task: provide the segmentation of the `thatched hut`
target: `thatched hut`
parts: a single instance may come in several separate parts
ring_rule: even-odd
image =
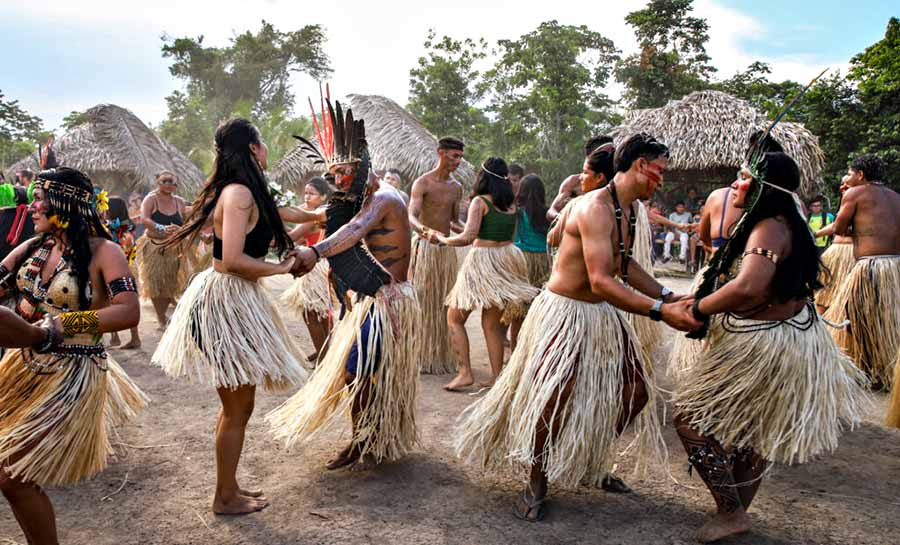
[[[414,180],[435,166],[436,158],[437,139],[400,105],[388,98],[375,95],[349,95],[350,105],[356,119],[365,119],[367,140],[373,163],[377,169],[395,168],[401,172],[407,191]],[[322,168],[314,164],[300,152],[299,148],[295,148],[273,167],[272,179],[285,187],[297,188],[310,178],[321,173]],[[471,164],[464,160],[451,177],[461,183],[466,190],[470,189],[475,179],[475,172]]]
[[[659,108],[636,110],[627,114],[623,123],[611,131],[618,145],[628,135],[638,132],[647,132],[667,144],[672,152],[665,177],[667,194],[679,197],[684,195],[688,187],[695,187],[701,196],[734,180],[737,168],[741,165],[750,135],[757,130],[765,129],[770,121],[747,102],[719,91],[699,91]],[[781,122],[772,130],[772,135],[798,163],[801,171],[801,192],[806,198],[815,195],[821,188],[821,173],[824,167],[824,155],[818,144],[818,138],[799,123]]]
[[[204,176],[196,166],[173,146],[160,137],[129,110],[112,104],[101,104],[91,108],[84,113],[84,122],[55,140],[53,147],[61,164],[84,171],[95,184],[106,189],[111,193],[123,193],[137,190],[145,193],[155,187],[155,175],[162,170],[169,170],[177,173],[180,184],[179,193],[187,198],[192,197],[202,185]],[[17,162],[9,168],[10,172],[25,168],[36,170],[38,166],[37,158],[34,154]]]

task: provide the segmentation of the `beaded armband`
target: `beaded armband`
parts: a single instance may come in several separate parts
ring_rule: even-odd
[[[770,260],[773,264],[777,264],[779,259],[779,255],[770,250],[762,248],[752,248],[744,251],[741,258],[751,255],[760,255]]]
[[[76,312],[66,312],[59,315],[59,318],[63,326],[65,336],[69,337],[81,334],[95,334],[99,333],[99,316],[97,311],[80,311]]]
[[[134,277],[129,276],[115,279],[107,284],[107,288],[110,300],[120,293],[127,292],[137,292],[137,285]]]

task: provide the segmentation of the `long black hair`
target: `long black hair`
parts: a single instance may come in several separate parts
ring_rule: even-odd
[[[276,248],[279,255],[283,255],[294,246],[286,231],[262,169],[249,148],[250,144],[262,144],[259,130],[248,119],[236,118],[221,123],[216,130],[214,139],[216,154],[212,172],[192,205],[192,212],[181,229],[167,240],[163,245],[170,247],[189,237],[196,238],[209,217],[213,212],[223,189],[234,182],[249,188],[259,211],[259,221],[264,221],[273,231]]]
[[[541,234],[545,234],[549,231],[550,225],[546,217],[548,209],[544,185],[541,179],[535,174],[529,174],[522,179],[516,201],[517,206],[527,215],[532,229]]]
[[[696,294],[697,299],[712,293],[716,279],[719,275],[728,271],[735,260],[740,259],[754,227],[763,219],[783,216],[791,233],[791,256],[780,262],[772,283],[775,300],[779,302],[812,297],[814,291],[822,287],[819,277],[821,264],[810,229],[798,210],[796,203],[791,194],[761,183],[760,179],[789,191],[794,191],[799,187],[800,179],[799,169],[795,161],[784,152],[768,152],[763,155],[758,170],[758,177],[754,177],[750,190],[746,198],[748,205],[744,214],[736,224],[730,239],[713,257]]]
[[[490,195],[494,206],[501,211],[506,212],[513,203],[514,197],[512,186],[508,179],[508,164],[500,157],[487,157],[478,173],[471,197],[476,197],[480,195]]]
[[[116,196],[111,196],[109,199],[109,207],[107,215],[109,222],[118,219],[122,225],[130,221],[130,218],[126,201],[122,197]]]
[[[46,212],[48,218],[55,217],[57,225],[62,225],[67,240],[68,248],[64,255],[74,270],[79,289],[79,304],[80,310],[88,309],[92,303],[88,299],[89,268],[93,255],[91,249],[91,237],[97,237],[112,241],[111,236],[104,226],[96,209],[92,184],[89,178],[78,170],[66,167],[59,167],[54,169],[46,170],[38,174],[38,184],[42,181],[50,182],[49,187],[38,186],[44,191],[44,198],[48,206]],[[43,243],[51,234],[44,234],[38,241],[34,249]],[[74,192],[67,189],[68,187],[75,188]],[[30,255],[31,251],[25,254]]]

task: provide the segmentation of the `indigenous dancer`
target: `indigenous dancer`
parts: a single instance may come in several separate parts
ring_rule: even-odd
[[[550,226],[546,216],[548,210],[543,182],[536,174],[530,174],[521,179],[516,197],[516,204],[518,209],[517,226],[515,237],[515,244],[523,253],[526,262],[529,284],[541,290],[549,278],[552,265],[552,260],[547,249],[547,236]],[[518,333],[525,315],[524,309],[518,313],[508,306],[502,321],[510,324],[510,342],[511,352],[515,350]],[[511,310],[514,316],[508,317]]]
[[[463,231],[459,219],[459,203],[462,196],[462,186],[450,177],[462,161],[464,150],[463,142],[447,136],[439,141],[437,150],[438,160],[437,166],[417,179],[412,185],[409,209],[410,223],[414,231],[412,257],[410,263],[409,277],[415,288],[423,312],[422,323],[417,325],[415,331],[417,358],[425,374],[450,374],[455,369],[448,330],[446,298],[453,286],[457,273],[458,265],[456,248],[437,244],[437,235]]]
[[[318,262],[312,271],[295,279],[292,285],[282,294],[281,301],[299,314],[305,322],[315,349],[314,353],[307,358],[311,363],[317,361],[320,357],[330,330],[330,323],[334,306],[333,292],[329,278],[329,269],[327,259]],[[307,211],[314,211],[326,203],[331,193],[331,189],[323,177],[314,177],[307,182],[304,188],[304,204]],[[303,240],[308,248],[324,239],[325,231],[319,222],[304,222],[290,232],[290,236],[295,242]]]
[[[583,187],[583,174],[573,174],[566,178],[559,187],[558,193],[547,212],[547,219],[552,222],[555,221],[568,202],[580,195],[584,194]],[[611,144],[613,141],[612,137],[605,135],[600,135],[592,138],[585,143],[584,148],[584,154],[586,159],[596,149],[605,144]]]
[[[36,350],[20,349],[10,350],[0,362],[0,486],[29,544],[57,544],[54,509],[40,486],[69,486],[103,471],[112,448],[110,440],[114,427],[132,419],[147,400],[116,362],[109,358],[101,342],[103,333],[128,328],[139,323],[140,311],[135,282],[120,247],[111,241],[98,215],[90,180],[78,170],[63,167],[39,172],[30,211],[38,236],[17,247],[0,265],[0,291],[13,290],[17,293],[17,313],[31,323],[49,315],[59,318],[65,333],[61,345],[50,339]]]
[[[794,191],[799,187],[800,175],[796,163],[784,153],[752,151],[749,162],[732,186],[732,203],[745,211],[725,245],[715,254],[697,292],[692,314],[705,325],[690,335],[695,338],[707,337],[696,362],[686,370],[677,390],[675,424],[689,460],[713,496],[718,510],[696,535],[701,542],[714,541],[750,529],[749,509],[768,463],[805,463],[820,453],[835,450],[845,420],[854,425],[860,421],[867,401],[860,384],[866,379],[836,347],[809,299],[818,286],[819,263],[817,251]]]
[[[535,299],[523,325],[516,351],[489,393],[464,411],[456,446],[458,455],[482,468],[524,464],[530,466],[530,481],[515,506],[516,517],[533,522],[544,518],[548,480],[570,488],[585,482],[597,484],[606,478],[614,460],[616,439],[630,422],[638,417],[636,441],[643,447],[641,454],[654,447],[664,450],[655,407],[643,408],[655,395],[652,377],[645,371],[645,361],[632,328],[622,311],[648,315],[685,331],[700,326],[690,315],[690,301],[683,301],[655,281],[631,257],[635,233],[634,200],[651,196],[661,182],[669,149],[646,134],[630,136],[616,151],[616,178],[604,189],[590,193],[570,204],[560,220],[563,232],[559,255],[546,289]]]
[[[168,321],[166,314],[169,307],[183,291],[186,279],[184,261],[179,248],[167,249],[160,243],[178,231],[188,210],[188,204],[182,197],[175,195],[177,183],[175,174],[169,171],[163,171],[156,175],[157,189],[149,193],[142,202],[141,217],[146,230],[136,247],[139,278],[142,297],[150,299],[156,313],[159,331],[165,330]]]
[[[711,191],[707,199],[700,220],[698,232],[701,243],[711,259],[729,240],[731,232],[744,210],[734,205],[731,185]],[[688,369],[695,363],[702,349],[702,344],[680,335],[673,340],[666,371],[677,383]],[[782,146],[770,136],[761,131],[756,131],[750,135],[745,153],[745,164],[749,164],[750,154],[754,149],[759,149],[758,153],[771,152],[783,152]],[[693,294],[699,288],[707,268],[703,267],[695,275],[689,291]],[[712,233],[717,233],[717,237],[712,237]]]
[[[101,212],[105,225],[111,236],[112,240],[118,244],[125,255],[130,267],[134,260],[136,253],[134,238],[134,224],[130,221],[126,201],[120,197],[113,196],[108,199],[108,208],[105,212]],[[121,348],[125,350],[137,349],[142,345],[138,326],[132,326],[130,330],[130,341]],[[121,342],[118,332],[111,332],[110,347],[119,346]]]
[[[834,323],[849,320],[849,327],[831,331],[835,341],[871,379],[874,388],[891,388],[894,368],[900,346],[900,195],[883,185],[884,165],[876,156],[862,156],[853,160],[844,181],[849,188],[843,195],[840,208],[834,223],[834,234],[852,237],[856,262],[837,292],[825,317]]]
[[[351,311],[338,322],[330,338],[328,350],[308,383],[281,406],[266,416],[277,438],[285,439],[288,446],[305,442],[320,428],[347,410],[351,417],[352,433],[349,445],[327,464],[328,470],[349,466],[358,471],[371,469],[383,461],[401,458],[416,442],[415,408],[419,368],[415,359],[412,331],[421,318],[414,287],[406,281],[409,262],[411,233],[408,213],[399,191],[387,184],[381,184],[371,173],[363,120],[354,120],[350,109],[344,117],[340,102],[332,109],[330,99],[326,99],[328,114],[323,113],[319,138],[321,150],[302,138],[302,147],[326,164],[338,187],[327,207],[326,239],[311,247],[298,249],[298,271],[310,271],[321,258],[328,258],[340,298],[349,289],[357,293]]]
[[[830,307],[835,295],[855,264],[853,242],[852,237],[836,235],[834,233],[834,226],[833,222],[814,232],[817,237],[832,237],[832,242],[821,256],[822,266],[820,281],[824,287],[816,292],[815,297],[816,306],[819,313],[824,315]],[[845,182],[848,176],[844,176],[839,190],[842,195],[849,188]]]
[[[268,150],[256,127],[246,120],[237,118],[220,124],[215,133],[216,154],[212,173],[204,185],[184,226],[167,240],[164,247],[172,248],[193,240],[210,220],[214,225],[213,266],[196,275],[175,309],[170,327],[164,333],[152,358],[169,375],[216,388],[222,407],[216,425],[216,489],[212,508],[215,514],[244,514],[264,509],[268,504],[259,491],[248,492],[237,484],[236,472],[243,445],[245,429],[253,410],[257,384],[271,391],[284,389],[305,379],[299,348],[294,344],[266,290],[259,283],[260,278],[290,272],[295,257],[290,256],[278,263],[266,262],[265,257],[273,240],[278,255],[284,255],[294,246],[285,230],[263,171],[267,168]]]
[[[608,141],[592,151],[585,160],[581,177],[581,193],[586,194],[606,186],[615,174],[614,163],[615,145]],[[635,260],[648,274],[653,275],[652,271],[650,217],[648,211],[641,201],[636,200],[636,230],[633,256]],[[662,325],[639,314],[627,314],[626,318],[630,321],[650,363],[649,357],[662,339]],[[564,231],[563,226],[564,222],[558,220],[548,236],[548,245],[554,247],[559,245]],[[674,225],[666,219],[662,218],[664,222]],[[565,215],[565,210],[558,218]]]
[[[455,283],[446,301],[449,308],[447,316],[454,351],[458,364],[458,375],[443,388],[449,391],[458,391],[474,384],[474,379],[471,368],[469,342],[465,324],[472,311],[480,309],[482,322],[491,368],[491,380],[482,386],[490,386],[500,374],[503,362],[505,328],[501,323],[501,316],[507,307],[525,308],[541,290],[529,285],[527,264],[522,252],[513,244],[517,213],[511,185],[507,179],[508,172],[506,162],[501,158],[489,157],[482,165],[477,177],[468,212],[467,222],[462,233],[453,237],[437,236],[438,242],[451,246],[473,245],[466,256]]]

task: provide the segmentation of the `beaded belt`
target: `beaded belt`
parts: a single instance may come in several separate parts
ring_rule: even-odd
[[[106,364],[107,354],[105,348],[102,344],[95,345],[77,344],[64,344],[56,347],[48,354],[39,355],[28,349],[23,349],[22,353],[25,365],[29,370],[36,374],[53,374],[65,367],[71,362],[71,356],[86,357],[103,372],[108,369]]]

